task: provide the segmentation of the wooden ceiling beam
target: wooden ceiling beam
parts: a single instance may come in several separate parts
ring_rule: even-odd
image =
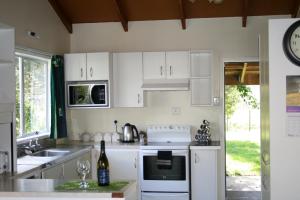
[[[225,72],[225,75],[239,75],[242,73],[239,71],[229,71]],[[259,71],[248,71],[248,69],[245,76],[250,75],[255,75],[259,74]]]
[[[113,3],[119,19],[122,25],[125,32],[128,32],[128,20],[127,20],[123,11],[121,8],[119,1],[120,0],[112,0]]]
[[[247,67],[247,63],[244,63],[244,65],[241,76],[241,83],[244,83],[246,73]]]
[[[185,11],[183,3],[183,0],[178,0],[179,8],[181,22],[182,28],[183,29],[185,30],[186,28],[186,20]]]
[[[243,3],[242,10],[242,27],[246,27],[247,25],[248,8],[248,0],[243,0],[243,1],[242,5]]]
[[[293,18],[300,17],[300,0],[294,0],[293,7],[291,13],[291,17]]]
[[[55,0],[48,0],[48,1],[60,19],[70,34],[73,32],[72,25],[72,23],[70,19],[66,16],[58,2]]]

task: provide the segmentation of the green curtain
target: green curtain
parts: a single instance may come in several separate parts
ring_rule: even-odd
[[[64,87],[64,61],[63,56],[57,55],[56,55],[52,57],[51,62],[51,131],[50,138],[54,139],[67,137],[66,113],[65,108],[65,92]]]

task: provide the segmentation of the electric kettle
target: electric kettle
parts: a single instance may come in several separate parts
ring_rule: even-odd
[[[131,143],[129,142],[134,142],[136,138],[138,141],[139,137],[139,134],[137,129],[136,126],[129,123],[126,123],[122,128],[122,134],[120,134],[120,138],[121,142],[126,142]]]

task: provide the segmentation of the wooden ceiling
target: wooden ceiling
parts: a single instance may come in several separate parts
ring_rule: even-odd
[[[292,15],[292,17],[296,17],[298,13],[300,2],[300,0],[225,0],[220,4],[209,3],[209,0],[48,0],[70,33],[72,33],[72,24],[81,23],[110,22],[121,22],[124,31],[128,31],[128,21],[162,20],[173,19],[181,20],[182,29],[186,29],[186,19],[195,18],[233,17],[241,16],[241,25],[245,28],[247,20],[247,16],[278,15]]]
[[[260,84],[259,77],[259,63],[257,62],[245,62],[247,63],[239,62],[227,62],[229,63],[225,63],[225,85],[240,85],[238,84],[247,85],[258,85]]]

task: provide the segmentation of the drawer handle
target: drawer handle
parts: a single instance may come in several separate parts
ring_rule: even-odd
[[[140,103],[140,94],[138,94],[138,101],[137,101],[139,105]]]
[[[93,77],[93,69],[94,68],[90,67],[90,76]]]
[[[197,154],[198,153],[193,154],[195,155],[194,158],[195,156],[194,162],[195,164],[199,163],[199,158]]]
[[[134,161],[134,168],[137,168],[137,158],[135,158]]]

